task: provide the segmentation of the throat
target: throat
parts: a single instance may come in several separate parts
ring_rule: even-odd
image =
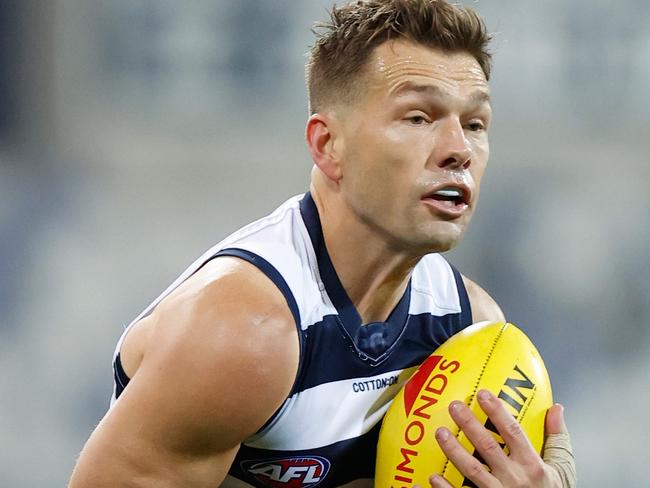
[[[367,293],[356,302],[352,296],[351,298],[356,307],[363,325],[378,322],[387,322],[391,314],[397,307],[407,291],[408,279],[403,283],[398,286],[381,286],[374,290]]]

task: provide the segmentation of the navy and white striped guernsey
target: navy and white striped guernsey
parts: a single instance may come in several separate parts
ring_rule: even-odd
[[[375,452],[380,422],[392,399],[405,380],[428,355],[448,338],[472,322],[468,296],[459,273],[438,254],[427,254],[415,267],[406,291],[386,322],[362,324],[360,316],[341,285],[327,252],[316,206],[310,193],[291,198],[271,214],[242,228],[209,250],[188,268],[172,285],[128,326],[117,345],[114,360],[115,385],[111,406],[129,381],[120,364],[119,352],[122,341],[131,326],[151,312],[161,300],[208,261],[219,256],[235,256],[254,264],[269,277],[282,292],[295,319],[300,340],[300,363],[295,383],[286,401],[261,430],[243,442],[227,478],[221,486],[328,487],[347,485],[370,486],[374,476]]]

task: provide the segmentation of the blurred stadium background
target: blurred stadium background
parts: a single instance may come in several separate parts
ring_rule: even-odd
[[[302,137],[306,108],[303,69],[312,20],[323,19],[330,0],[197,0],[192,2],[107,0],[6,0],[0,10],[0,381],[0,486],[22,488],[64,487],[81,446],[106,409],[111,389],[111,353],[123,326],[203,250],[246,222],[266,214],[284,199],[307,188],[310,161]],[[529,333],[547,361],[557,399],[566,405],[582,487],[641,486],[647,478],[650,388],[650,220],[650,96],[650,3],[645,0],[498,1],[473,3],[495,32],[494,119],[491,165],[483,186],[481,207],[463,245],[450,256],[461,269],[493,293],[510,319]]]

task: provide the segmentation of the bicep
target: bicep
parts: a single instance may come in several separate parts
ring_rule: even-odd
[[[236,437],[245,435],[234,429],[225,427],[218,414],[201,420],[202,409],[191,406],[190,401],[205,402],[210,400],[201,399],[200,386],[202,382],[188,378],[183,385],[179,385],[176,372],[168,373],[173,369],[162,361],[154,365],[143,364],[115,404],[98,425],[82,451],[73,475],[70,487],[163,487],[167,488],[215,486],[224,478],[237,451]],[[199,431],[202,424],[218,435],[213,438]],[[227,415],[227,406],[223,405],[221,416]]]
[[[137,424],[144,419],[142,415],[128,413],[128,420],[124,418],[126,413],[116,405],[107,414],[94,431],[81,453],[70,482],[70,488],[102,487],[139,488],[159,487],[164,488],[197,487],[214,487],[224,478],[237,452],[238,446],[203,453],[202,455],[184,454],[182,450],[175,449],[165,443],[153,443],[150,436],[142,435],[143,431],[152,434],[151,428],[146,421]],[[158,420],[162,420],[163,416],[158,415]]]
[[[100,423],[82,451],[71,482],[71,488],[94,487],[216,487],[226,475],[241,442],[262,426],[285,399],[291,387],[297,369],[298,339],[291,315],[278,290],[254,273],[245,269],[243,274],[231,273],[218,283],[218,293],[213,293],[210,286],[189,287],[156,312],[156,325],[142,363],[118,400]]]

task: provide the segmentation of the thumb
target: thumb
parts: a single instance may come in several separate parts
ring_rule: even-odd
[[[564,419],[564,410],[563,406],[559,404],[554,404],[547,412],[545,427],[546,434],[543,452],[543,460],[557,475],[561,482],[560,486],[564,488],[575,488],[577,479],[575,461],[569,436]]]
[[[560,404],[554,404],[547,412],[545,423],[545,436],[553,434],[568,433],[565,422],[564,417],[564,407]]]

